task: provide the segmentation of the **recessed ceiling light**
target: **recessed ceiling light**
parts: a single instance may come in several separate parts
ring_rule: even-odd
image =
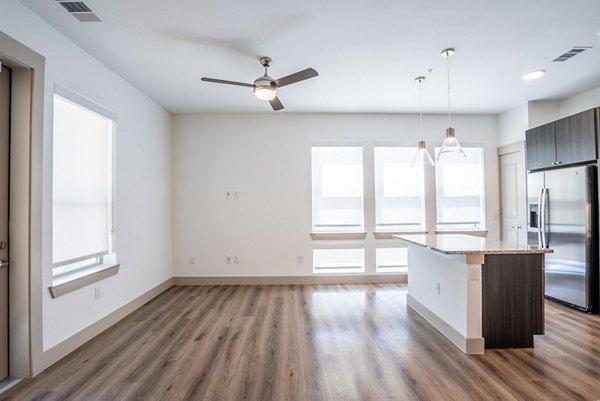
[[[522,76],[522,79],[525,80],[531,80],[536,79],[544,75],[546,70],[540,69],[538,70],[531,71]]]

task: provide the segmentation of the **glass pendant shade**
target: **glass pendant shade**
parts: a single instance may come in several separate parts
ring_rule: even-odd
[[[417,166],[431,167],[435,164],[426,147],[426,143],[424,140],[420,140],[418,144],[418,149],[414,157],[411,165],[412,167]]]
[[[446,58],[447,71],[448,105],[448,118],[449,126],[446,130],[446,135],[441,148],[436,158],[439,162],[441,155],[459,155],[465,158],[467,157],[456,137],[455,129],[451,127],[451,108],[450,85],[450,72],[449,59],[454,53],[454,48],[449,48],[442,51],[441,55]]]
[[[442,146],[437,156],[436,160],[439,160],[443,154],[450,154],[459,155],[465,158],[467,157],[463,150],[460,144],[456,138],[455,129],[449,126],[446,130],[446,137],[443,142]]]
[[[430,167],[434,166],[434,162],[426,148],[426,142],[423,140],[419,140],[418,144],[418,148],[412,162],[411,167],[418,166]],[[421,86],[423,81],[425,80],[425,76],[420,76],[414,79],[419,83],[419,134],[422,135],[422,123],[423,119],[422,104],[422,95]]]

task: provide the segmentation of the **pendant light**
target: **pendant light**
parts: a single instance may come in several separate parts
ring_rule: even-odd
[[[451,125],[451,118],[450,95],[450,74],[449,59],[454,53],[454,48],[448,48],[441,51],[441,56],[446,58],[447,66],[447,73],[448,95],[448,116],[449,126],[446,130],[446,136],[444,140],[441,148],[437,156],[436,160],[439,160],[442,155],[447,154],[451,154],[460,155],[466,159],[466,155],[456,137],[455,130]]]
[[[411,166],[421,166],[429,167],[434,166],[434,162],[432,158],[427,150],[426,146],[426,142],[423,140],[419,140],[418,145],[418,149],[413,159]],[[425,76],[420,76],[414,79],[419,83],[419,134],[422,138],[422,122],[423,118],[422,105],[422,83],[425,79]]]

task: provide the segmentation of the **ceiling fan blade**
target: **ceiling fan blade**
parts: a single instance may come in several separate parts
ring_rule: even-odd
[[[248,87],[252,87],[253,89],[254,85],[252,84],[244,83],[240,82],[223,80],[210,78],[202,77],[201,80],[207,82],[218,83],[232,85]]]
[[[274,81],[278,87],[281,87],[298,82],[318,76],[318,72],[312,68],[308,68],[298,72],[284,77]]]
[[[276,111],[284,109],[284,107],[278,97],[276,97],[269,101],[274,111]]]

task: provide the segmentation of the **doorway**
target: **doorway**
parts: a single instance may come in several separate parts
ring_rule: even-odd
[[[527,244],[526,187],[525,152],[523,142],[512,144],[498,148],[500,182],[501,212],[501,239],[508,242],[520,244]]]
[[[11,81],[11,70],[5,66],[1,66],[0,69],[0,381],[4,380],[8,375],[9,361],[8,339],[9,335],[8,314],[8,281],[9,249],[8,245],[9,223],[9,206],[10,132],[10,123]]]
[[[0,142],[0,154],[11,156],[0,157],[0,176],[4,181],[0,181],[0,207],[3,213],[10,204],[6,219],[10,223],[10,240],[1,238],[6,242],[6,248],[1,250],[0,259],[10,260],[10,268],[0,268],[2,277],[7,279],[0,290],[2,307],[7,306],[8,310],[3,309],[0,321],[8,322],[3,332],[7,335],[0,340],[0,344],[8,344],[8,351],[0,356],[6,364],[8,379],[4,380],[2,389],[6,389],[17,378],[27,377],[40,372],[45,366],[42,337],[42,228],[43,130],[44,82],[45,61],[44,57],[0,31],[0,58],[2,74],[9,72],[10,76],[1,80],[9,82],[9,102],[0,100],[0,105],[9,103],[9,118],[0,117],[0,122],[10,121],[8,142]],[[0,236],[7,236],[6,231],[2,235],[2,226],[7,226],[0,221]]]

